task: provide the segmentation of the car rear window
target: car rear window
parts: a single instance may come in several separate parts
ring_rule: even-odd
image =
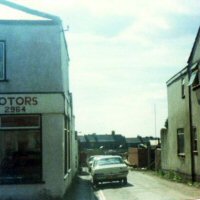
[[[96,164],[100,166],[105,165],[119,164],[123,163],[122,159],[120,158],[104,158],[99,160],[98,160]]]

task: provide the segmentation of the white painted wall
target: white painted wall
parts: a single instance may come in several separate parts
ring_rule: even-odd
[[[28,24],[10,25],[0,24],[0,40],[6,40],[6,60],[7,82],[1,82],[0,87],[0,91],[15,92],[47,92],[64,91],[63,86],[62,79],[61,60],[60,35],[61,27],[57,25],[41,25],[37,24],[29,25]]]
[[[65,45],[64,34],[61,32],[62,28],[60,25],[56,25],[26,24],[5,24],[0,22],[0,40],[6,40],[6,62],[7,80],[0,83],[0,92],[3,97],[10,96],[14,97],[18,96],[35,95],[41,99],[43,106],[35,108],[29,106],[27,112],[28,114],[35,113],[41,114],[42,118],[42,170],[44,183],[39,184],[17,185],[0,185],[0,199],[12,197],[16,200],[19,199],[32,199],[36,200],[38,195],[51,195],[61,197],[66,191],[72,181],[73,176],[76,174],[77,168],[76,162],[78,157],[77,155],[78,151],[77,144],[74,133],[74,120],[69,96],[68,57],[67,46]],[[72,168],[67,177],[64,178],[64,116],[66,115],[70,116],[72,127],[72,139],[71,143],[72,149],[71,162]],[[5,114],[4,106],[0,104],[0,114]],[[58,98],[54,99],[57,94]],[[17,112],[11,114],[18,114]],[[44,103],[46,98],[46,104]]]
[[[50,190],[52,194],[58,196],[63,194],[63,192],[61,186],[63,185],[64,179],[64,169],[63,165],[64,159],[63,161],[64,155],[63,157],[64,151],[64,144],[63,140],[64,130],[64,115],[62,114],[46,114],[42,116],[43,132],[43,179],[46,184],[45,185],[46,190]]]

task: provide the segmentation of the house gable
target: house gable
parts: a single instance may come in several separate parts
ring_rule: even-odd
[[[195,41],[191,52],[188,60],[188,64],[193,65],[198,62],[200,61],[200,27],[197,34],[197,35],[195,39]]]

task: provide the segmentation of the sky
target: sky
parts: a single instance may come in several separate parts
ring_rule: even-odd
[[[67,42],[70,59],[69,67],[70,73],[70,90],[73,94],[73,98],[75,121],[75,127],[80,135],[93,133],[102,134],[110,134],[112,130],[127,137],[146,136],[160,136],[160,129],[163,127],[168,114],[167,105],[167,92],[166,81],[188,64],[187,61],[193,45],[200,23],[200,2],[195,0],[103,0],[15,0],[14,2],[42,11],[59,16],[62,20]]]

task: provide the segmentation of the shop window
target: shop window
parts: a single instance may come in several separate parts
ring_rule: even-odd
[[[7,116],[0,116],[0,184],[15,184],[19,183],[23,184],[28,183],[34,183],[41,182],[41,171],[42,167],[41,156],[41,140],[40,119],[39,115],[32,116],[28,115],[16,116],[18,115],[9,115]],[[20,118],[23,122],[19,121]]]
[[[5,42],[1,41],[0,42],[0,80],[4,80],[5,78]]]
[[[185,98],[185,80],[186,79],[182,78],[181,83],[181,88],[182,98]]]
[[[184,142],[185,144],[184,139],[184,129],[183,128],[179,128],[178,130],[177,128],[177,147],[178,155],[185,155],[185,151],[184,148],[185,148],[184,145],[185,145]]]
[[[196,127],[193,127],[193,152],[194,154],[198,153],[198,147],[197,146],[198,142],[197,135],[197,131]]]

